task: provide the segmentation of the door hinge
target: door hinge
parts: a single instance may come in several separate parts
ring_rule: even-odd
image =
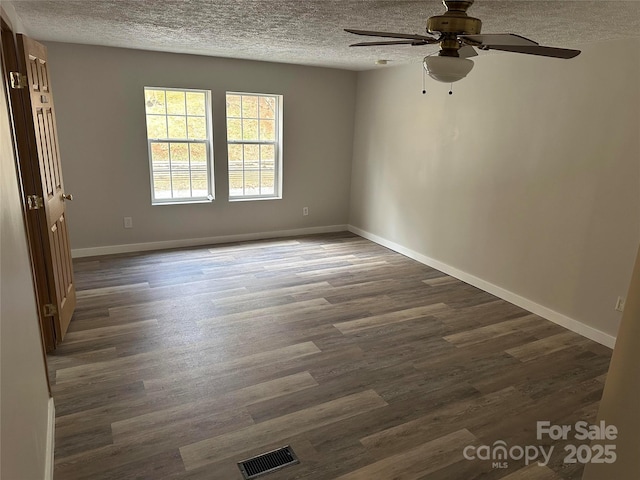
[[[28,83],[27,76],[18,72],[9,72],[11,85],[11,89],[21,89],[26,88]]]
[[[47,317],[53,316],[57,315],[58,311],[57,306],[53,304],[46,304],[43,306],[44,310],[44,316]]]
[[[28,195],[27,197],[27,201],[28,209],[31,210],[36,210],[44,207],[44,202],[43,197],[42,197],[35,195]]]

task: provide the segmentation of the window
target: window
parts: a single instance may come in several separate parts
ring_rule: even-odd
[[[213,200],[213,184],[210,92],[202,90],[145,87],[145,100],[147,132],[153,204],[202,202]]]
[[[229,200],[273,198],[282,198],[282,130],[281,126],[282,96],[228,92],[226,96],[229,190]]]

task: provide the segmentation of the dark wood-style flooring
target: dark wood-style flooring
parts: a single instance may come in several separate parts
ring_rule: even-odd
[[[476,478],[518,480],[580,479],[581,464],[563,464],[565,443],[536,439],[536,420],[565,424],[594,420],[610,358],[610,350],[476,288],[352,234],[342,233],[75,260],[78,306],[65,341],[48,359],[56,412],[55,480],[98,479],[242,479],[236,462],[290,443],[302,463],[263,477],[272,480],[297,479],[398,479],[467,480]],[[507,468],[493,468],[491,461],[463,459],[464,446],[493,445],[498,439],[513,445],[555,445],[549,467],[509,460]]]

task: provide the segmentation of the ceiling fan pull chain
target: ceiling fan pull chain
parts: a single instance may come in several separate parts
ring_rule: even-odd
[[[450,88],[449,95],[452,95],[453,94],[452,87],[452,83],[450,83]]]
[[[426,90],[426,72],[424,69],[420,69],[422,70],[422,94],[426,94],[427,93]]]

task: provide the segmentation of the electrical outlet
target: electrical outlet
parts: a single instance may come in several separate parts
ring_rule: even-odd
[[[303,216],[307,216],[309,215],[309,211],[308,207],[303,207]]]
[[[124,228],[127,229],[133,228],[132,221],[132,217],[124,217]]]
[[[615,310],[618,311],[622,312],[624,309],[625,303],[625,299],[622,297],[618,297],[615,307]]]

